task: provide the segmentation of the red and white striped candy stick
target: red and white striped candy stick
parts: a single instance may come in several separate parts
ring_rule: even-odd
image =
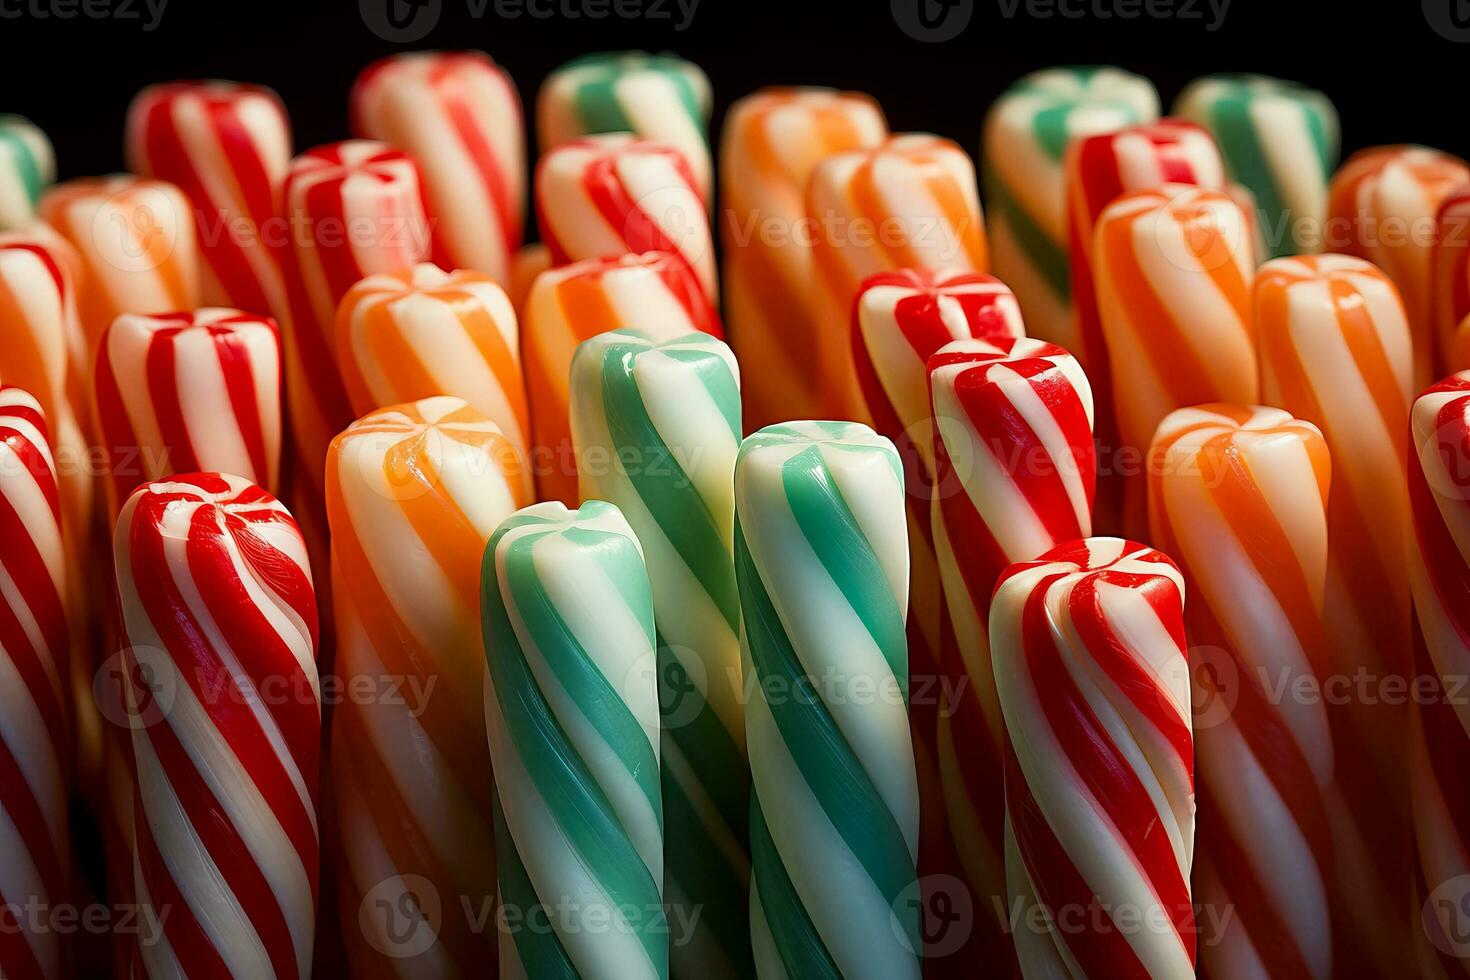
[[[67,589],[66,554],[63,544],[61,497],[41,403],[21,388],[0,385],[0,582],[0,751],[0,902],[6,909],[7,928],[0,930],[0,974],[13,980],[52,980],[63,975],[59,932],[47,927],[46,915],[66,898],[69,857],[67,826],[69,738]],[[41,910],[39,922],[29,910]]]
[[[192,309],[199,304],[199,263],[192,204],[179,188],[165,181],[118,175],[67,181],[50,189],[39,203],[39,216],[72,246],[78,259],[77,296],[87,353],[90,357],[104,329],[121,313],[152,313]]]
[[[1339,963],[1367,963],[1391,976],[1408,947],[1408,791],[1404,768],[1409,718],[1403,698],[1392,696],[1392,684],[1403,683],[1411,669],[1409,585],[1406,576],[1409,510],[1405,473],[1412,362],[1410,330],[1397,289],[1385,274],[1366,261],[1338,254],[1276,259],[1260,267],[1253,292],[1264,400],[1318,426],[1326,439],[1335,471],[1329,503],[1329,564],[1325,603],[1325,629],[1334,677],[1344,678],[1347,694],[1327,702],[1338,757],[1353,763],[1340,765],[1330,805],[1339,879],[1334,895],[1349,918],[1337,932]]]
[[[283,333],[287,414],[293,446],[293,508],[321,569],[325,568],[323,490],[327,449],[333,437],[355,419],[338,370],[333,340],[337,307],[349,288],[367,275],[410,268],[430,255],[430,232],[418,169],[411,157],[382,143],[355,139],[318,147],[293,159],[282,191],[288,238],[281,258],[287,286],[287,309],[277,314]]]
[[[1106,347],[1119,441],[1140,458],[1147,452],[1160,421],[1174,409],[1203,402],[1253,403],[1259,399],[1259,378],[1251,314],[1251,284],[1255,266],[1249,224],[1240,206],[1227,193],[1186,185],[1167,184],[1118,196],[1097,219],[1092,256],[1096,280],[1096,303]],[[1143,538],[1148,532],[1146,476],[1140,466],[1124,475],[1124,519],[1128,534]]]
[[[1078,362],[1061,348],[1035,339],[958,341],[941,348],[928,361],[934,420],[934,464],[933,535],[955,649],[945,653],[946,701],[939,718],[939,755],[946,810],[961,864],[976,893],[976,907],[988,913],[983,922],[991,952],[1008,946],[991,914],[1006,893],[1002,802],[1004,727],[996,695],[988,631],[991,595],[1002,572],[1014,561],[1032,559],[1059,543],[1089,535],[1095,470],[1091,390]]]
[[[555,266],[582,260],[661,250],[678,257],[695,273],[711,303],[719,299],[713,248],[704,199],[688,162],[674,146],[621,134],[584,137],[547,152],[535,170],[535,204],[542,238]]]
[[[908,501],[911,573],[909,628],[910,677],[932,674],[938,653],[942,604],[930,524],[930,504],[934,462],[933,429],[928,380],[928,361],[935,352],[953,340],[980,339],[1001,342],[1026,336],[1017,300],[1005,284],[991,276],[960,270],[905,269],[873,275],[862,282],[853,307],[852,342],[857,378],[875,431],[893,441],[904,463]],[[926,729],[920,736],[927,740],[934,734]]]
[[[360,72],[351,92],[352,129],[356,136],[384,141],[410,153],[421,168],[430,211],[435,227],[436,261],[444,267],[474,269],[508,286],[512,259],[522,240],[526,181],[524,127],[520,99],[508,74],[480,51],[416,52],[381,59]]]
[[[107,460],[108,515],[115,515],[136,486],[178,472],[214,471],[239,475],[272,492],[278,483],[281,439],[280,345],[275,322],[269,318],[222,308],[204,308],[193,313],[119,316],[104,334],[95,365],[96,414],[100,443]]]
[[[1194,894],[1215,930],[1200,942],[1201,972],[1212,977],[1327,978],[1333,973],[1330,904],[1335,865],[1325,798],[1333,779],[1334,753],[1326,709],[1320,698],[1282,697],[1281,690],[1320,690],[1328,669],[1320,632],[1328,548],[1327,510],[1330,464],[1326,442],[1317,428],[1276,408],[1208,404],[1174,411],[1161,422],[1150,451],[1149,502],[1153,540],[1178,559],[1192,594],[1185,613],[1196,684],[1194,722],[1201,798]]]
[[[268,226],[279,210],[281,189],[292,153],[291,131],[284,107],[274,91],[261,86],[224,81],[182,81],[149,86],[135,97],[128,110],[126,136],[128,165],[138,174],[173,182],[192,201],[201,257],[201,294],[205,305],[232,306],[265,316],[281,308],[284,298],[278,252],[261,238],[282,231]]]
[[[814,321],[806,327],[815,333],[814,360],[806,366],[822,390],[819,417],[863,419],[864,402],[855,372],[850,334],[853,304],[866,277],[899,268],[987,271],[988,254],[973,165],[965,152],[952,142],[927,134],[903,134],[891,137],[879,147],[833,154],[813,169],[806,199],[815,275],[809,286]]]
[[[1180,980],[1194,976],[1195,940],[1190,881],[1194,836],[1194,794],[1189,671],[1183,622],[1184,582],[1172,560],[1142,544],[1115,538],[1090,538],[1062,544],[1033,561],[1013,565],[1001,576],[991,608],[990,629],[997,691],[1006,727],[1007,881],[1021,926],[1014,934],[1023,977],[1142,978]],[[1037,905],[1049,913],[1038,930]]]
[[[125,504],[117,524],[114,547],[119,597],[128,643],[123,652],[137,774],[134,813],[134,884],[142,915],[160,934],[137,947],[137,971],[147,976],[306,978],[311,970],[319,856],[317,810],[321,707],[316,664],[317,609],[304,541],[283,504],[241,477],[196,472],[140,487]]]
[[[1421,948],[1420,977],[1461,977],[1470,971],[1470,944],[1464,935],[1466,884],[1470,871],[1470,797],[1466,796],[1462,762],[1470,748],[1470,708],[1456,694],[1470,674],[1470,608],[1464,600],[1470,585],[1470,469],[1470,372],[1461,372],[1430,387],[1415,400],[1410,416],[1409,487],[1413,525],[1408,571],[1423,642],[1418,651],[1417,675],[1439,679],[1436,697],[1415,700],[1417,719],[1411,768],[1411,783],[1418,858],[1416,907],[1423,909],[1423,925],[1436,950]]]

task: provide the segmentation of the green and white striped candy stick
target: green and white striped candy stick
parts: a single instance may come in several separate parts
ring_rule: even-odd
[[[733,474],[740,443],[741,409],[737,363],[728,346],[708,334],[696,333],[657,344],[625,330],[597,335],[579,346],[571,365],[570,418],[579,463],[581,497],[608,500],[619,506],[641,541],[652,585],[658,636],[667,903],[685,912],[700,911],[693,932],[671,950],[674,976],[739,977],[751,975],[747,906],[749,781],[740,683],[739,604],[733,569]]]
[[[674,55],[634,52],[596,53],[575,58],[552,73],[538,92],[537,127],[542,152],[585,135],[626,132],[672,145],[684,154],[708,203],[710,196],[711,165],[706,132],[711,110],[712,95],[708,78],[699,67]]]
[[[1155,87],[1146,79],[1112,66],[1050,68],[1032,73],[1015,82],[993,103],[984,123],[981,170],[993,271],[1016,293],[1030,335],[1056,343],[1064,342],[1072,334],[1064,155],[1070,140],[1156,120],[1160,106]]]
[[[547,978],[667,978],[670,935],[662,903],[663,821],[659,779],[659,719],[655,671],[652,594],[638,541],[620,511],[609,503],[591,500],[574,512],[555,502],[523,508],[500,525],[487,546],[482,575],[482,612],[488,669],[485,696],[486,724],[495,781],[496,858],[501,909],[500,976]]]
[[[1186,86],[1174,103],[1174,114],[1202,125],[1213,135],[1221,151],[1229,178],[1249,191],[1256,207],[1259,233],[1265,247],[1260,260],[1320,250],[1324,223],[1328,214],[1328,182],[1339,157],[1339,127],[1336,109],[1325,94],[1301,85],[1259,75],[1237,74],[1206,76]]]
[[[918,978],[921,924],[915,866],[919,806],[907,711],[908,666],[904,627],[909,565],[901,463],[891,442],[858,423],[805,421],[769,426],[744,439],[736,467],[736,570],[742,606],[742,644],[747,682],[747,740],[753,784],[751,811],[751,938],[758,976],[768,978]]]
[[[55,177],[55,164],[52,146],[43,132],[23,117],[12,115],[0,115],[0,231],[23,230],[34,220],[36,202]]]

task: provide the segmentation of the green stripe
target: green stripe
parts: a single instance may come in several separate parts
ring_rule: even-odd
[[[1291,237],[1280,234],[1282,218],[1286,220],[1285,229],[1289,230],[1292,216],[1288,212],[1275,177],[1268,162],[1251,114],[1252,99],[1247,91],[1241,90],[1216,102],[1211,111],[1212,127],[1232,178],[1249,189],[1254,196],[1256,207],[1272,257],[1294,253],[1295,246]]]
[[[32,205],[36,203],[45,187],[45,181],[40,169],[39,163],[30,147],[14,129],[0,125],[0,146],[6,148],[9,156],[14,162],[15,171],[28,198]]]
[[[1031,217],[1004,183],[995,167],[991,165],[985,168],[986,205],[991,211],[1003,214],[1013,237],[1053,294],[1064,304],[1069,303],[1071,295],[1070,272],[1065,247],[1049,237]]]
[[[823,702],[801,694],[812,683],[790,643],[750,553],[737,516],[735,528],[735,564],[752,667],[763,691],[768,684],[793,694],[768,703],[769,710],[792,758],[834,828],[903,924],[912,941],[909,948],[919,950],[919,922],[899,901],[900,895],[914,884],[916,873],[903,832]],[[758,811],[752,808],[752,840],[754,844]],[[832,536],[853,531],[839,527]],[[852,555],[857,549],[845,545],[842,549]],[[753,868],[764,863],[753,859]]]
[[[637,131],[618,94],[619,83],[631,73],[646,72],[657,74],[666,81],[683,111],[696,123],[695,128],[703,137],[704,120],[699,98],[683,69],[688,63],[672,57],[614,54],[588,56],[570,61],[562,70],[575,70],[583,75],[576,86],[574,94],[575,110],[583,131],[590,134]]]
[[[554,532],[557,526],[538,519],[510,519],[495,532],[487,548],[482,575],[482,612],[488,663],[497,700],[513,745],[564,836],[616,907],[627,904],[641,910],[662,900],[659,888],[584,759],[580,757],[544,697],[512,627],[501,594],[496,557],[506,533],[525,524],[546,524],[546,531],[521,535],[505,546],[506,583],[517,611],[544,659],[588,722],[605,738],[645,796],[663,829],[658,760],[641,726],[566,625],[542,587],[533,559],[536,543]],[[648,919],[634,923],[639,939],[661,976],[667,976],[668,936],[664,914],[650,914]],[[632,541],[620,534],[596,534],[602,547],[589,549],[589,560],[607,560],[597,551],[623,552],[620,577],[637,579]],[[579,902],[584,896],[565,896]]]
[[[548,914],[539,899],[525,869],[506,823],[497,788],[494,792],[493,809],[499,901],[503,909],[513,909],[519,918],[511,930],[511,938],[527,976],[552,980],[579,980],[579,975],[554,930],[544,927],[541,916]]]
[[[903,616],[889,586],[887,575],[847,503],[818,446],[813,446],[792,456],[783,466],[782,483],[796,523],[825,570],[879,648],[907,698],[908,678],[906,637]]]
[[[601,364],[601,391],[608,430],[614,453],[629,447],[641,454],[641,464],[628,468],[627,477],[652,518],[720,612],[732,632],[739,629],[739,608],[728,551],[714,515],[650,416],[633,371],[639,353],[657,349],[638,344],[617,344],[606,347]],[[707,354],[700,365],[701,380],[729,372],[724,360]]]
[[[843,976],[822,941],[787,874],[766,822],[758,798],[751,796],[751,845],[753,857],[753,884],[758,891],[762,910],[787,976],[796,980],[812,978],[829,978],[840,980]]]
[[[658,652],[660,699],[663,714],[678,716],[679,725],[663,728],[663,738],[674,741],[694,772],[704,780],[702,786],[717,809],[729,824],[736,840],[743,843],[746,833],[744,813],[748,797],[747,763],[740,746],[702,696],[682,664],[661,640]],[[693,698],[699,702],[698,710],[693,712],[684,698]],[[708,684],[724,683],[727,678],[709,678]],[[664,784],[666,789],[673,777],[665,770]]]

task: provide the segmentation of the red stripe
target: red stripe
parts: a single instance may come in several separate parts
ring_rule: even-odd
[[[145,365],[146,382],[161,440],[165,459],[160,461],[167,472],[184,473],[196,471],[201,468],[184,419],[184,410],[179,397],[175,344],[175,338],[184,327],[157,330],[149,339]]]
[[[275,410],[273,406],[263,406],[259,403],[253,366],[244,337],[233,329],[228,320],[211,324],[209,328],[231,403],[236,424],[248,453],[254,478],[258,483],[270,480],[271,470],[268,462],[262,426],[262,412]],[[266,322],[275,333],[273,320]]]
[[[480,125],[463,89],[465,83],[460,76],[462,70],[482,68],[497,78],[501,84],[506,84],[502,73],[478,59],[463,59],[449,55],[438,60],[429,78],[442,99],[444,111],[465,149],[473,161],[478,175],[492,201],[501,225],[501,233],[507,258],[513,257],[522,235],[519,219],[519,209],[512,199],[501,161]]]

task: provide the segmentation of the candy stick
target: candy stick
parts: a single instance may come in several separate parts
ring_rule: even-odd
[[[1339,766],[1330,806],[1339,883],[1335,893],[1349,919],[1336,933],[1339,963],[1369,963],[1392,974],[1406,943],[1407,790],[1403,770],[1407,717],[1401,702],[1380,696],[1380,687],[1410,670],[1409,589],[1405,574],[1408,503],[1404,475],[1412,362],[1410,333],[1396,288],[1386,275],[1365,261],[1338,254],[1273,260],[1258,270],[1254,299],[1264,400],[1318,426],[1326,439],[1335,471],[1329,508],[1329,566],[1324,608],[1333,675],[1370,683],[1369,689],[1350,688],[1350,697],[1327,704],[1337,755],[1356,764]]]
[[[146,88],[133,99],[127,116],[127,154],[130,168],[142,176],[171,181],[192,201],[201,257],[202,298],[205,305],[238,307],[254,314],[269,314],[283,308],[284,292],[277,250],[268,237],[285,231],[271,225],[280,208],[282,186],[291,156],[291,132],[285,110],[278,96],[268,88],[225,81],[167,83]]]
[[[1153,121],[1158,117],[1158,97],[1152,82],[1109,65],[1047,69],[1029,74],[1011,85],[993,104],[985,119],[981,168],[994,273],[1014,289],[1033,335],[1052,342],[1067,343],[1073,334],[1068,257],[1067,195],[1063,169],[1065,150],[1071,140]]]
[[[55,160],[50,142],[42,131],[23,117],[12,115],[0,115],[0,230],[24,230],[34,221],[36,205],[44,190],[55,179]]]
[[[548,152],[537,167],[535,182],[536,209],[542,238],[555,264],[657,250],[674,255],[694,273],[711,303],[718,300],[713,247],[706,213],[706,200],[686,159],[675,146],[620,134],[584,137]]]
[[[1257,205],[1257,226],[1265,233],[1265,258],[1319,250],[1328,213],[1327,182],[1339,155],[1339,129],[1337,111],[1325,94],[1292,82],[1251,74],[1205,76],[1187,85],[1174,102],[1174,114],[1209,129],[1221,151],[1229,179],[1247,189]]]
[[[1430,295],[1432,322],[1439,365],[1457,371],[1470,367],[1470,345],[1463,342],[1470,338],[1470,327],[1466,327],[1466,318],[1470,316],[1470,185],[1464,185],[1445,195],[1437,214],[1434,242],[1431,251],[1431,272]]]
[[[199,267],[192,206],[174,184],[122,175],[108,177],[77,179],[54,186],[42,197],[38,208],[41,219],[54,228],[75,249],[80,273],[76,278],[78,304],[88,355],[95,351],[103,330],[121,313],[155,313],[194,309],[199,303]]]
[[[435,231],[436,261],[446,269],[463,268],[485,273],[504,285],[509,282],[510,261],[522,241],[526,187],[524,127],[520,99],[508,74],[481,52],[416,52],[384,58],[361,71],[350,94],[354,134],[389,143],[411,154],[420,166]]]
[[[95,364],[96,417],[107,468],[108,517],[115,516],[136,486],[178,472],[224,472],[240,476],[271,493],[278,483],[281,441],[280,342],[272,319],[222,308],[203,308],[196,312],[153,316],[123,314],[104,333]]]
[[[344,296],[337,315],[336,348],[345,388],[355,411],[366,413],[378,407],[446,394],[462,398],[496,424],[524,460],[529,449],[529,415],[520,361],[518,320],[506,292],[485,274],[463,270],[447,273],[429,262],[409,269],[367,276]]]
[[[351,286],[368,275],[410,268],[428,256],[430,236],[417,167],[410,157],[381,143],[358,140],[331,144],[310,150],[292,161],[283,190],[284,212],[290,237],[281,255],[289,307],[279,316],[283,334],[287,415],[293,447],[293,511],[301,523],[318,568],[324,565],[323,473],[328,444],[354,417],[339,373],[333,339],[338,304]]]
[[[813,370],[823,338],[812,325],[816,312],[810,229],[806,226],[806,187],[813,168],[829,154],[877,146],[887,135],[886,123],[875,102],[866,95],[813,88],[761,90],[734,103],[728,113],[720,144],[721,236],[723,246],[725,306],[734,348],[742,362],[761,366],[745,374],[743,396],[748,430],[781,420],[823,415],[823,379]]]
[[[531,413],[533,451],[531,461],[540,498],[577,503],[577,474],[568,419],[569,371],[577,345],[607,330],[631,328],[654,341],[672,339],[696,331],[722,336],[718,318],[694,275],[682,261],[666,253],[656,252],[585,261],[552,269],[537,277],[526,303],[521,348]]]
[[[347,699],[333,708],[331,740],[335,817],[341,839],[337,864],[341,928],[353,976],[475,975],[494,959],[495,930],[474,928],[461,903],[480,910],[495,894],[490,758],[485,740],[482,689],[484,658],[480,635],[479,582],[481,552],[497,524],[525,502],[516,451],[491,422],[458,398],[443,396],[378,410],[353,424],[333,441],[327,461],[327,509],[330,522],[339,672],[345,686],[372,692]],[[443,910],[424,940],[387,909],[402,909],[409,901]]]
[[[1014,934],[1023,977],[1056,976],[1182,978],[1194,976],[1195,942],[1190,880],[1194,834],[1194,798],[1189,673],[1182,616],[1185,583],[1169,557],[1135,542],[1097,537],[1062,544],[1037,559],[1007,568],[996,589],[989,622],[997,689],[1006,729],[1007,882],[1022,923],[1033,923],[1044,909],[1046,928],[1022,927]]]
[[[1470,670],[1470,626],[1462,596],[1470,575],[1470,496],[1466,492],[1464,469],[1470,430],[1470,372],[1461,372],[1430,387],[1413,404],[1410,421],[1409,486],[1414,535],[1410,547],[1409,575],[1423,641],[1418,650],[1417,674],[1438,680],[1437,697],[1415,701],[1416,722],[1411,770],[1419,893],[1413,907],[1423,909],[1423,925],[1437,952],[1421,945],[1420,976],[1448,976],[1463,973],[1470,961],[1470,951],[1460,928],[1465,876],[1470,873],[1470,819],[1458,769],[1470,732],[1464,704],[1452,698]]]
[[[610,133],[629,133],[675,146],[688,162],[704,200],[711,200],[711,162],[705,133],[711,109],[710,81],[697,65],[672,55],[630,51],[579,56],[551,73],[539,89],[536,108],[539,143],[543,153],[586,135]]]
[[[509,927],[500,944],[500,975],[528,977],[667,978],[669,970],[669,931],[663,903],[663,814],[660,795],[660,725],[651,588],[637,538],[615,505],[590,500],[574,512],[557,502],[538,504],[516,513],[498,527],[484,555],[482,611],[489,672],[484,695],[486,728],[496,775],[495,828],[501,900]],[[550,917],[552,928],[534,928],[540,916]]]
[[[914,760],[907,719],[908,673],[904,634],[908,566],[901,464],[891,443],[860,424],[842,422],[795,422],[766,428],[744,440],[735,469],[735,561],[742,608],[742,650],[747,681],[747,739],[754,791],[751,807],[752,884],[750,901],[752,943],[759,976],[890,978],[919,976],[919,893],[915,870],[919,816]]]
[[[1461,159],[1430,148],[1415,146],[1384,146],[1353,153],[1333,178],[1330,189],[1330,218],[1327,248],[1372,261],[1398,286],[1410,327],[1414,348],[1414,387],[1428,386],[1438,368],[1451,356],[1448,349],[1438,349],[1431,319],[1434,314],[1432,272],[1433,239],[1441,203],[1461,185],[1470,180],[1470,167]]]
[[[973,168],[967,155],[953,142],[923,134],[893,136],[880,147],[832,155],[814,169],[808,189],[807,204],[817,282],[813,282],[816,338],[815,358],[805,367],[822,387],[818,413],[835,418],[862,418],[864,403],[858,384],[850,338],[853,305],[864,278],[899,268],[959,270],[984,273],[988,264],[985,237]]]
[[[43,412],[39,401],[21,388],[0,385],[0,575],[5,585],[0,603],[0,697],[0,762],[4,775],[0,779],[0,900],[11,910],[9,926],[0,933],[0,974],[14,979],[63,977],[60,935],[24,910],[32,904],[46,911],[66,900],[69,857],[67,814],[70,747],[68,674],[69,670],[68,592],[60,491]]]
[[[1174,409],[1202,402],[1251,403],[1259,399],[1259,378],[1251,313],[1251,282],[1255,267],[1246,217],[1227,193],[1168,183],[1155,189],[1126,194],[1114,200],[1097,219],[1093,245],[1097,308],[1106,345],[1120,446],[1142,461],[1160,421]],[[1140,465],[1124,471],[1124,523],[1130,535],[1144,538],[1149,527],[1146,506],[1147,481]]]
[[[1257,976],[1327,978],[1333,973],[1330,910],[1334,862],[1325,799],[1333,778],[1333,749],[1326,709],[1320,700],[1281,698],[1281,685],[1309,684],[1318,691],[1328,672],[1320,634],[1327,561],[1327,506],[1330,464],[1326,442],[1316,427],[1273,408],[1210,404],[1174,411],[1161,422],[1150,451],[1149,504],[1153,539],[1177,558],[1191,590],[1184,617],[1196,661],[1195,738],[1201,790],[1195,897],[1224,928],[1200,943],[1201,971],[1228,977],[1252,963]]]
[[[317,814],[321,705],[315,659],[317,611],[304,541],[283,505],[241,477],[198,472],[142,486],[130,497],[119,516],[114,543],[119,599],[129,644],[123,650],[137,779],[134,800],[134,887],[147,932],[140,935],[136,975],[306,978],[311,970],[319,852]]]
[[[7,383],[25,389],[37,400],[45,417],[61,489],[70,555],[78,561],[85,554],[92,518],[93,486],[86,468],[87,440],[80,426],[71,378],[85,355],[72,281],[68,270],[69,246],[48,241],[46,237],[29,233],[0,233],[0,350],[5,351],[0,366]]]
[[[680,975],[750,976],[751,968],[747,911],[749,782],[740,685],[739,606],[733,567],[733,472],[740,441],[739,373],[733,353],[721,341],[700,332],[656,343],[621,330],[600,335],[580,345],[571,366],[571,418],[583,499],[610,501],[622,511],[641,544],[653,590],[661,689],[663,799],[666,812],[665,889],[671,905],[704,909],[692,936],[672,950],[673,969]]]
[[[1032,559],[1059,543],[1089,535],[1095,469],[1091,390],[1077,361],[1061,348],[1036,339],[960,340],[940,348],[927,362],[932,395],[934,488],[931,517],[935,548],[957,655],[946,654],[945,667],[951,678],[938,719],[939,757],[946,812],[962,869],[974,890],[986,955],[1010,948],[992,914],[1007,896],[1003,833],[1004,727],[996,694],[987,626],[991,596],[998,578],[1013,561]]]

